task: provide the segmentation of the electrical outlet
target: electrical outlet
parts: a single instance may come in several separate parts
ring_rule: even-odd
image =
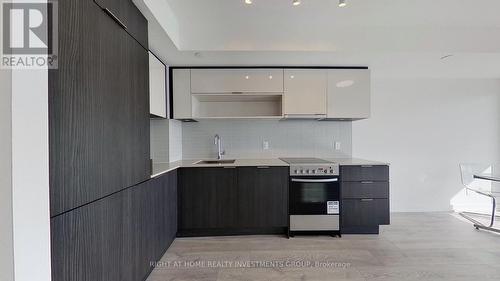
[[[341,143],[337,141],[335,141],[334,144],[334,149],[336,150],[340,150],[341,148]]]
[[[263,150],[269,150],[269,141],[265,140],[264,140],[262,144]]]

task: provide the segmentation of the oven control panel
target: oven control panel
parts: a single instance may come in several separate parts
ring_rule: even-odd
[[[338,176],[339,174],[339,165],[337,164],[319,165],[307,165],[301,164],[303,165],[291,165],[290,168],[290,175],[293,176]]]

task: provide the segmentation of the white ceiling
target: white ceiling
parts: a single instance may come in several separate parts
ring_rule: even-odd
[[[246,5],[243,0],[134,0],[149,20],[150,30],[150,47],[168,63],[174,65],[366,65],[371,67],[376,75],[460,78],[500,78],[500,0],[347,0],[349,6],[339,9],[337,0],[303,0],[300,6],[291,6],[291,0],[253,0],[253,5]],[[439,58],[448,54],[455,55],[445,60]],[[194,56],[195,52],[199,52],[201,56]]]

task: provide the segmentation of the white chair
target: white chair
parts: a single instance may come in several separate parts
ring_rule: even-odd
[[[471,191],[484,196],[491,198],[492,202],[492,210],[491,212],[490,225],[485,225],[469,216],[472,215],[478,215],[478,213],[468,212],[464,212],[458,213],[463,217],[473,223],[476,229],[483,229],[495,232],[500,233],[500,229],[494,228],[496,214],[496,197],[500,197],[500,164],[460,164],[462,183],[465,187],[467,191]]]

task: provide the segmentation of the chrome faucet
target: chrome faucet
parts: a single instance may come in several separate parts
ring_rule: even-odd
[[[217,147],[217,160],[221,160],[223,156],[224,154],[225,156],[225,150],[222,150],[222,142],[221,138],[217,133],[214,138],[214,143]]]

